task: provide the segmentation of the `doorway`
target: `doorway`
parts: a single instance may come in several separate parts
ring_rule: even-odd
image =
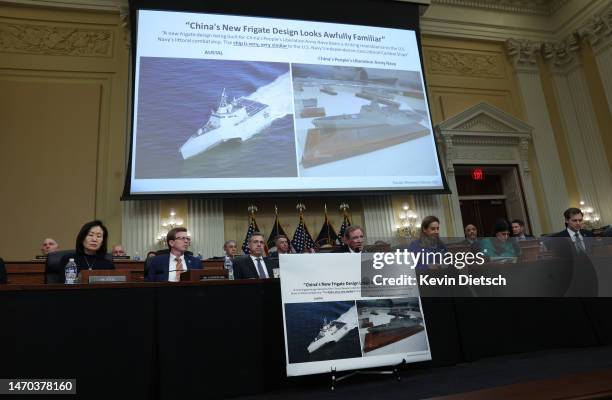
[[[502,166],[498,165],[491,166],[473,165],[455,165],[457,189],[462,220],[464,228],[468,223],[477,226],[479,236],[494,236],[495,222],[500,219],[504,219],[509,222],[515,219],[524,220],[527,231],[531,232],[530,222],[526,209],[524,195],[517,168],[515,165]]]

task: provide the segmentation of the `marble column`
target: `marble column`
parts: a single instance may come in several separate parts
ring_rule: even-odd
[[[506,49],[511,62],[519,85],[528,123],[533,127],[532,138],[538,169],[541,175],[541,180],[545,199],[546,210],[538,210],[547,214],[548,218],[552,225],[551,227],[554,231],[563,229],[563,221],[559,216],[569,207],[568,194],[562,171],[561,164],[553,130],[545,99],[536,58],[540,51],[541,43],[527,40],[517,40],[511,39],[506,42]],[[544,233],[535,228],[541,222],[531,220],[535,233]],[[537,207],[536,200],[532,200],[532,207]],[[533,217],[535,210],[528,210]],[[524,168],[521,176],[525,175]],[[523,162],[528,163],[527,159]]]
[[[609,3],[598,15],[590,19],[584,27],[579,30],[579,35],[588,40],[592,48],[607,99],[608,107],[612,114],[612,3]]]
[[[543,47],[544,57],[548,60],[553,76],[555,96],[561,112],[561,118],[570,152],[571,161],[576,172],[577,182],[582,199],[599,213],[603,223],[612,223],[612,174],[609,167],[587,84],[583,68],[576,53],[580,50],[577,38],[573,35],[562,42],[547,44]]]

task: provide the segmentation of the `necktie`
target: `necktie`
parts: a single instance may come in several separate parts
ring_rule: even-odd
[[[256,259],[257,263],[257,268],[259,276],[262,279],[266,278],[266,274],[265,274],[263,266],[261,262],[261,258],[258,258]]]
[[[575,239],[575,245],[578,252],[584,252],[586,251],[583,240],[582,239],[578,232],[576,232],[574,233]]]
[[[179,281],[180,281],[180,274],[184,272],[184,268],[183,266],[182,259],[181,258],[176,258],[176,268],[175,266],[176,274],[176,280]]]

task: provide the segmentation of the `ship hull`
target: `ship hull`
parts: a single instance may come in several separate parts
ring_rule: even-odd
[[[226,141],[235,139],[246,140],[258,133],[270,125],[272,121],[267,106],[259,109],[257,113],[249,117],[236,125],[217,128],[198,136],[192,136],[180,147],[180,152],[184,160],[195,156],[205,151]]]
[[[413,335],[424,330],[423,326],[419,325],[397,328],[375,333],[369,333],[365,335],[364,352],[368,352],[401,340]]]

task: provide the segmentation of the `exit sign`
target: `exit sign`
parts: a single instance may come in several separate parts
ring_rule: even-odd
[[[481,181],[485,179],[484,171],[480,168],[475,168],[474,170],[473,168],[471,175],[473,180],[477,181]]]

